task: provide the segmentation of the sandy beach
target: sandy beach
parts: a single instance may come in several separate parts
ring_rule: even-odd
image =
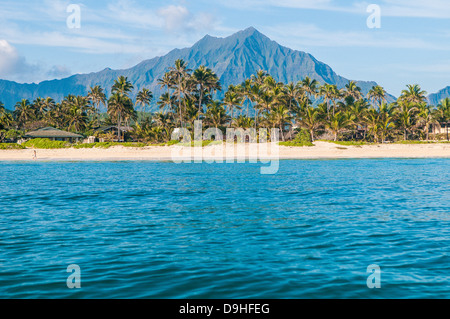
[[[128,160],[137,161],[141,160],[160,161],[218,160],[243,159],[330,159],[357,158],[450,158],[450,144],[441,143],[431,144],[389,144],[354,146],[345,146],[324,142],[315,142],[313,147],[300,147],[270,146],[265,149],[258,149],[248,144],[231,146],[213,145],[201,148],[195,148],[175,146],[159,146],[140,148],[134,148],[118,146],[107,149],[96,148],[86,149],[46,149],[0,150],[0,161],[32,161],[35,150],[38,161],[121,161]]]

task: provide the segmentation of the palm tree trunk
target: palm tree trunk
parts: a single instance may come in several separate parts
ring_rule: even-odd
[[[169,101],[169,107],[170,111],[171,111],[173,112],[171,100],[170,91],[169,85],[167,85],[166,88],[167,88],[167,92]]]
[[[121,115],[119,112],[118,117],[118,140],[120,141],[121,136],[120,131],[121,119]]]
[[[331,119],[330,118],[330,107],[328,99],[326,103],[327,103],[327,120]]]
[[[282,126],[283,126],[280,122],[279,130],[280,128],[280,132],[282,139],[283,143],[285,140],[283,130]]]
[[[181,81],[178,81],[178,103],[180,116],[179,121],[180,119],[180,129],[182,126],[182,116],[181,99],[181,90],[180,85],[181,87]]]
[[[198,116],[198,120],[200,120],[200,115],[201,111],[203,90],[202,85],[200,85],[200,90],[199,105]]]
[[[229,127],[231,127],[233,119],[233,114],[234,108],[231,104],[231,119],[229,125]]]

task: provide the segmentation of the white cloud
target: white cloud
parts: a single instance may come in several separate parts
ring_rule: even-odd
[[[7,41],[3,39],[0,39],[0,79],[6,79],[19,82],[38,82],[46,78],[62,78],[72,74],[66,66],[57,65],[49,67],[42,64],[37,64],[29,63],[24,57],[19,54],[18,50]]]
[[[27,73],[34,73],[39,68],[35,65],[29,64],[24,57],[19,55],[18,51],[5,40],[0,40],[0,78],[13,78],[18,79],[20,74]]]
[[[212,29],[214,25],[214,17],[210,14],[206,13],[192,14],[186,7],[182,6],[169,5],[169,6],[162,8],[158,10],[158,14],[163,20],[163,26],[166,31],[173,32],[186,32],[208,30]]]
[[[119,0],[112,3],[108,4],[106,10],[97,12],[98,14],[86,17],[93,23],[100,23],[104,25],[117,25],[118,22],[123,23],[124,27],[135,27],[148,29],[161,28],[163,21],[156,13],[155,10],[150,9],[150,10],[145,7],[139,6],[135,1],[129,0]]]
[[[159,16],[161,16],[164,20],[164,28],[169,31],[177,31],[185,28],[188,23],[189,18],[190,14],[186,7],[181,6],[177,6],[171,5],[170,6],[163,8],[158,11]]]
[[[55,65],[46,72],[46,75],[50,78],[63,78],[68,76],[72,74],[71,73],[68,67],[60,65]]]

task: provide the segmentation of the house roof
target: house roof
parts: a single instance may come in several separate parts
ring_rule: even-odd
[[[98,131],[104,132],[114,129],[118,130],[116,129],[119,127],[115,126],[102,126],[104,127],[100,127],[97,129],[95,130]],[[126,132],[132,131],[133,129],[132,127],[128,126],[120,126],[120,130]]]
[[[29,132],[25,134],[25,137],[42,138],[81,138],[84,136],[77,134],[73,133],[64,131],[51,127],[45,127],[47,128],[43,128],[36,131]]]

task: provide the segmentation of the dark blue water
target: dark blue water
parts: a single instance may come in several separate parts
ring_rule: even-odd
[[[184,164],[141,162],[91,163],[0,163],[0,298],[450,298],[450,160],[438,159],[416,160],[389,160],[282,161],[277,175],[260,175],[260,164]],[[66,267],[75,263],[81,267],[81,289],[68,289]],[[367,266],[377,264],[381,269],[381,289],[369,289],[366,284]]]

